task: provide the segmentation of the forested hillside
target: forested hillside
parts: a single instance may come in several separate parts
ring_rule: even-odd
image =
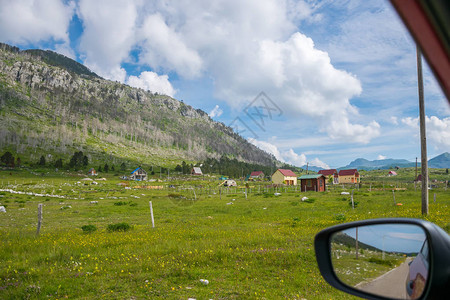
[[[89,158],[90,163],[107,161],[118,165],[124,160],[148,164],[174,166],[183,160],[192,161],[226,158],[266,166],[274,166],[275,158],[251,144],[223,124],[212,120],[206,113],[165,95],[160,95],[101,78],[82,65],[68,58],[50,51],[32,50],[23,51],[5,44],[0,44],[0,148],[21,156],[21,162],[38,161],[42,155],[50,162],[58,159],[69,160],[75,151],[83,151]]]

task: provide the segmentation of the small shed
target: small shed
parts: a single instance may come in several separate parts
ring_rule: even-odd
[[[300,179],[301,191],[311,191],[322,192],[326,190],[326,177],[322,174],[310,174],[306,175],[303,175],[298,178],[299,181]]]
[[[250,174],[249,180],[263,180],[264,178],[264,173],[261,171],[255,171]]]
[[[88,176],[97,176],[98,175],[95,169],[94,168],[90,168],[88,172]]]
[[[198,175],[203,175],[202,171],[200,167],[193,167],[191,171],[191,175],[195,175],[200,176]]]
[[[272,181],[275,185],[276,184],[297,185],[297,175],[292,171],[288,169],[277,169],[272,176]]]
[[[394,171],[389,171],[388,176],[397,176],[398,174]]]
[[[139,167],[132,171],[130,177],[131,180],[142,181],[147,180],[147,172],[140,167]]]

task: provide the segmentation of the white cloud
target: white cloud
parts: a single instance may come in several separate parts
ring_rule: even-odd
[[[380,126],[377,122],[373,121],[368,124],[368,126],[364,126],[359,124],[351,124],[346,117],[342,117],[339,119],[333,120],[329,122],[327,129],[329,136],[333,139],[337,139],[351,142],[355,142],[365,144],[369,143],[371,139],[372,139],[380,135]]]
[[[306,156],[303,154],[297,155],[299,154],[295,153],[293,149],[289,149],[288,151],[283,152],[282,157],[284,162],[297,166],[301,166],[306,165],[307,161]]]
[[[401,120],[404,124],[412,128],[417,129],[419,128],[419,118],[406,117]]]
[[[71,1],[69,2],[57,0],[17,0],[13,1],[0,1],[0,40],[5,42],[22,45],[30,43],[38,43],[44,40],[48,40],[52,39],[59,41],[68,42],[69,38],[68,31],[68,27],[74,11],[74,3]]]
[[[447,151],[450,149],[450,117],[448,117],[441,119],[435,116],[430,117],[426,116],[426,128],[427,144],[434,147],[438,150]],[[414,118],[409,117],[401,119],[402,123],[406,125],[412,129],[413,134],[417,137],[420,135],[419,122],[419,118]]]
[[[126,71],[120,66],[123,61],[128,59],[130,51],[135,42],[135,36],[136,22],[138,15],[138,0],[105,0],[95,1],[81,0],[78,4],[78,15],[83,22],[84,30],[80,42],[80,50],[84,57],[84,63],[92,70],[98,74],[109,79],[124,82],[126,78]]]
[[[54,51],[65,56],[70,58],[74,60],[76,60],[76,56],[75,53],[68,43],[62,43],[64,44],[59,44],[55,45],[55,49]]]
[[[164,94],[173,97],[176,92],[171,84],[168,79],[168,75],[162,75],[160,76],[153,72],[145,71],[140,74],[140,77],[134,76],[130,76],[127,80],[127,84],[134,87],[141,88],[145,90],[149,90],[152,92],[156,92],[160,94]]]
[[[329,165],[323,162],[317,158],[316,158],[312,160],[310,164],[312,165],[310,166],[314,166],[319,167],[324,169],[328,169],[330,168]]]
[[[398,118],[394,116],[391,116],[390,118],[390,122],[395,125],[398,125]]]
[[[276,146],[270,143],[262,141],[258,141],[258,140],[252,138],[248,138],[248,141],[256,146],[261,149],[269,153],[274,155],[277,160],[284,161],[284,160],[280,152]]]
[[[209,114],[209,117],[213,118],[216,117],[220,117],[222,115],[223,111],[224,110],[220,109],[219,105],[216,105],[211,111]]]
[[[179,34],[167,25],[162,15],[158,13],[146,17],[144,22],[139,31],[139,40],[142,40],[141,45],[142,51],[140,55],[140,62],[147,64],[154,69],[161,69],[167,71],[175,70],[179,74],[188,78],[192,78],[198,76],[202,69],[202,60],[197,52],[186,45],[183,40],[183,36]]]
[[[278,160],[295,166],[301,167],[307,164],[308,160],[305,154],[297,154],[291,147],[288,151],[280,152],[277,146],[271,143],[263,141],[259,141],[249,137],[248,141],[263,150],[274,155]],[[310,165],[320,167],[326,169],[330,168],[328,165],[317,158],[315,158],[309,162]]]
[[[378,154],[377,160],[383,160],[387,158],[386,156],[380,154],[379,156]]]
[[[448,151],[450,148],[450,117],[445,118],[440,120],[437,116],[432,116],[426,119],[427,133],[427,138],[433,143],[435,147],[444,151]]]

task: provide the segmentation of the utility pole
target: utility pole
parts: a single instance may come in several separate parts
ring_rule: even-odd
[[[415,176],[415,180],[417,180],[417,175],[418,177],[417,170],[418,166],[417,161],[418,158],[416,156],[416,161]]]
[[[309,162],[307,162],[306,174],[308,174],[308,168]]]
[[[420,48],[416,44],[417,60],[418,83],[419,105],[420,133],[421,141],[421,161],[422,183],[422,215],[428,215],[428,169],[427,158],[426,135],[425,116],[424,93],[422,72],[421,53]]]

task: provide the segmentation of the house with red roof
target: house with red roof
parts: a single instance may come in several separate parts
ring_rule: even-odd
[[[324,176],[327,180],[327,182],[334,184],[338,184],[339,182],[339,178],[338,173],[336,169],[327,169],[325,170],[319,170],[318,173],[324,175]]]
[[[193,167],[191,171],[191,175],[199,175],[197,176],[203,175],[202,171],[200,167]]]
[[[297,185],[297,175],[292,171],[288,169],[278,169],[273,173],[272,177],[272,181],[275,185],[276,184]]]
[[[251,173],[249,177],[249,180],[263,180],[264,178],[264,173],[261,171],[255,171]]]
[[[360,176],[357,170],[358,169],[348,169],[346,170],[340,170],[338,174],[339,179],[339,183],[360,183]]]

